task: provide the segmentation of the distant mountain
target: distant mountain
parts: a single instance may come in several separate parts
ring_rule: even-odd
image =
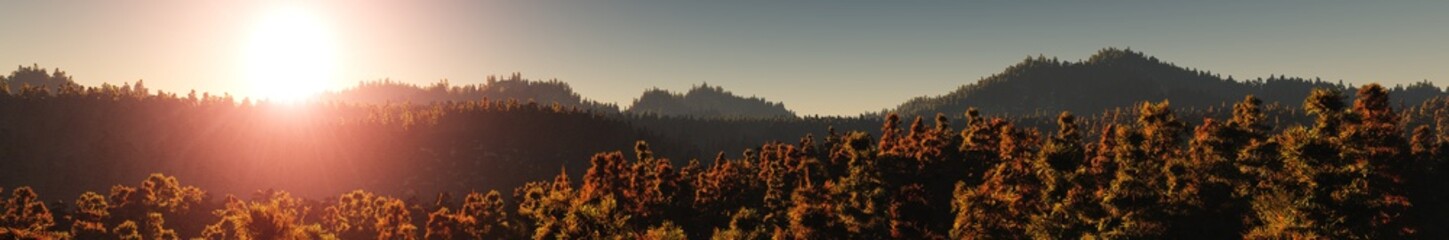
[[[617,105],[601,103],[586,99],[574,92],[568,84],[558,80],[538,81],[525,79],[516,73],[503,80],[489,75],[485,83],[454,86],[445,80],[426,86],[421,86],[388,80],[361,83],[355,87],[341,91],[323,94],[322,99],[333,101],[376,104],[409,102],[422,104],[434,102],[484,100],[515,100],[523,103],[532,102],[545,105],[558,104],[565,107],[576,108],[601,113],[619,113]]]
[[[969,107],[975,107],[985,113],[1023,115],[1069,111],[1080,114],[1094,114],[1112,108],[1127,106],[1138,102],[1169,100],[1174,108],[1198,108],[1218,106],[1238,100],[1251,93],[1269,103],[1277,102],[1290,106],[1299,106],[1312,88],[1336,88],[1350,94],[1355,87],[1321,81],[1277,76],[1243,81],[1227,78],[1209,72],[1180,67],[1128,49],[1106,48],[1083,61],[1067,62],[1045,57],[1028,58],[1000,73],[963,86],[945,95],[914,98],[898,106],[894,111],[902,115],[925,115],[962,113]],[[1431,97],[1445,94],[1444,90],[1427,82],[1421,82],[1405,87],[1401,86],[1391,89],[1396,102],[1415,104]]]
[[[0,86],[14,92],[18,92],[27,86],[32,87],[45,89],[49,91],[54,92],[61,88],[70,86],[79,87],[66,72],[56,69],[52,73],[47,73],[47,69],[39,67],[37,63],[29,67],[24,66],[20,66],[8,76],[0,75]]]
[[[625,112],[633,114],[667,116],[684,116],[702,118],[796,118],[795,113],[785,108],[783,104],[769,101],[755,97],[741,97],[725,90],[721,87],[703,84],[692,87],[686,94],[679,94],[656,88],[645,91]]]

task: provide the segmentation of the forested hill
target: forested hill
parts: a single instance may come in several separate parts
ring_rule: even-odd
[[[684,116],[702,118],[793,118],[797,115],[785,108],[782,103],[772,102],[756,97],[743,97],[737,96],[721,87],[703,84],[692,87],[686,94],[679,94],[660,89],[653,89],[645,91],[641,97],[635,100],[630,108],[625,112],[634,114],[668,116]]]
[[[936,113],[960,113],[973,106],[985,112],[1021,115],[1067,111],[1078,113],[1097,113],[1108,109],[1146,101],[1170,100],[1174,107],[1185,108],[1218,107],[1239,100],[1245,95],[1254,95],[1269,103],[1277,102],[1293,106],[1297,106],[1312,88],[1331,88],[1346,92],[1355,92],[1354,87],[1317,80],[1276,76],[1247,80],[1238,80],[1209,72],[1175,65],[1129,49],[1105,48],[1084,61],[1069,62],[1043,57],[1028,58],[1000,73],[963,86],[945,95],[913,98],[894,109],[898,114],[909,116],[930,116]],[[1445,94],[1442,89],[1426,82],[1390,88],[1398,103],[1413,105],[1433,96]]]
[[[556,104],[566,108],[574,108],[602,114],[616,114],[621,112],[619,107],[613,104],[596,102],[580,96],[567,83],[556,80],[541,81],[526,79],[516,73],[505,78],[490,76],[484,84],[451,85],[447,80],[424,86],[389,80],[363,82],[354,87],[336,92],[324,93],[321,97],[322,101],[361,104],[378,104],[403,103],[424,104],[449,101],[458,102],[483,100],[533,102],[547,106]],[[758,119],[793,118],[797,116],[782,104],[755,97],[742,97],[718,87],[705,84],[694,87],[684,94],[674,93],[659,89],[646,90],[625,112],[643,116],[679,117],[709,119]]]
[[[46,69],[38,66],[38,64],[34,64],[29,67],[23,66],[19,66],[17,70],[12,71],[10,75],[0,75],[0,87],[5,90],[18,92],[27,88],[44,89],[50,91],[56,91],[62,88],[71,87],[79,87],[65,71],[56,68],[53,72],[47,73]]]
[[[486,83],[455,86],[444,80],[428,86],[421,86],[388,80],[364,82],[355,87],[341,91],[323,94],[322,99],[330,101],[371,104],[401,103],[408,102],[420,104],[449,101],[461,102],[482,100],[486,99],[499,101],[514,100],[525,103],[534,102],[544,105],[558,104],[565,107],[582,109],[600,113],[618,113],[618,107],[612,104],[601,103],[583,98],[572,90],[568,84],[557,80],[540,81],[525,79],[517,72],[503,79],[495,76],[488,76]]]

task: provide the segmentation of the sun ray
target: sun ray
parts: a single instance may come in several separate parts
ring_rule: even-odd
[[[245,49],[246,63],[246,80],[251,87],[254,97],[278,102],[289,103],[302,102],[331,86],[336,68],[336,44],[327,26],[314,14],[296,6],[283,6],[269,12],[261,18],[253,31],[249,42]]]

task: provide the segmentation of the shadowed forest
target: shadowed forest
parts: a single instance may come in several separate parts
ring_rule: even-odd
[[[738,97],[718,86],[701,85],[682,95],[652,88],[626,109],[581,98],[560,81],[529,81],[516,74],[482,84],[416,86],[388,81],[365,83],[352,90],[329,94],[326,102],[287,105],[193,92],[182,94],[147,89],[143,82],[90,87],[77,85],[62,71],[23,66],[0,81],[0,233],[0,239],[945,239],[1100,238],[1111,239],[1449,239],[1449,191],[1449,97],[1428,82],[1407,87],[1353,86],[1286,77],[1241,81],[1175,66],[1128,50],[1106,49],[1087,61],[1065,62],[1038,57],[945,95],[912,99],[895,109],[853,117],[797,116],[782,104],[755,97]],[[1051,95],[1010,94],[1032,89],[1055,89]],[[1123,86],[1127,89],[1092,89],[1088,86]]]

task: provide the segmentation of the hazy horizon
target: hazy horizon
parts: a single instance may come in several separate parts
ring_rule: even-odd
[[[942,94],[996,73],[1028,56],[1042,55],[1067,60],[1083,59],[1104,47],[1130,48],[1178,65],[1245,79],[1278,75],[1392,85],[1427,80],[1442,84],[1449,75],[1449,46],[1439,43],[1449,30],[1435,25],[1449,20],[1441,11],[1449,2],[1292,4],[1288,3],[1199,3],[1173,4],[1129,2],[1048,4],[935,2],[908,6],[866,2],[798,3],[731,3],[499,1],[354,2],[346,1],[227,1],[53,2],[0,3],[0,30],[9,34],[0,46],[0,63],[67,70],[81,85],[145,81],[149,87],[174,92],[196,91],[227,92],[243,97],[259,95],[258,74],[247,55],[256,41],[279,41],[299,47],[293,38],[257,39],[280,11],[284,19],[305,18],[306,28],[287,28],[293,32],[314,33],[331,49],[316,55],[335,68],[316,88],[335,90],[382,78],[423,85],[447,78],[454,84],[482,83],[485,76],[521,72],[525,78],[563,80],[584,97],[625,107],[644,90],[655,87],[680,92],[705,81],[744,96],[756,96],[780,103],[802,115],[851,115],[893,107],[912,97]],[[287,52],[260,61],[274,61]]]

